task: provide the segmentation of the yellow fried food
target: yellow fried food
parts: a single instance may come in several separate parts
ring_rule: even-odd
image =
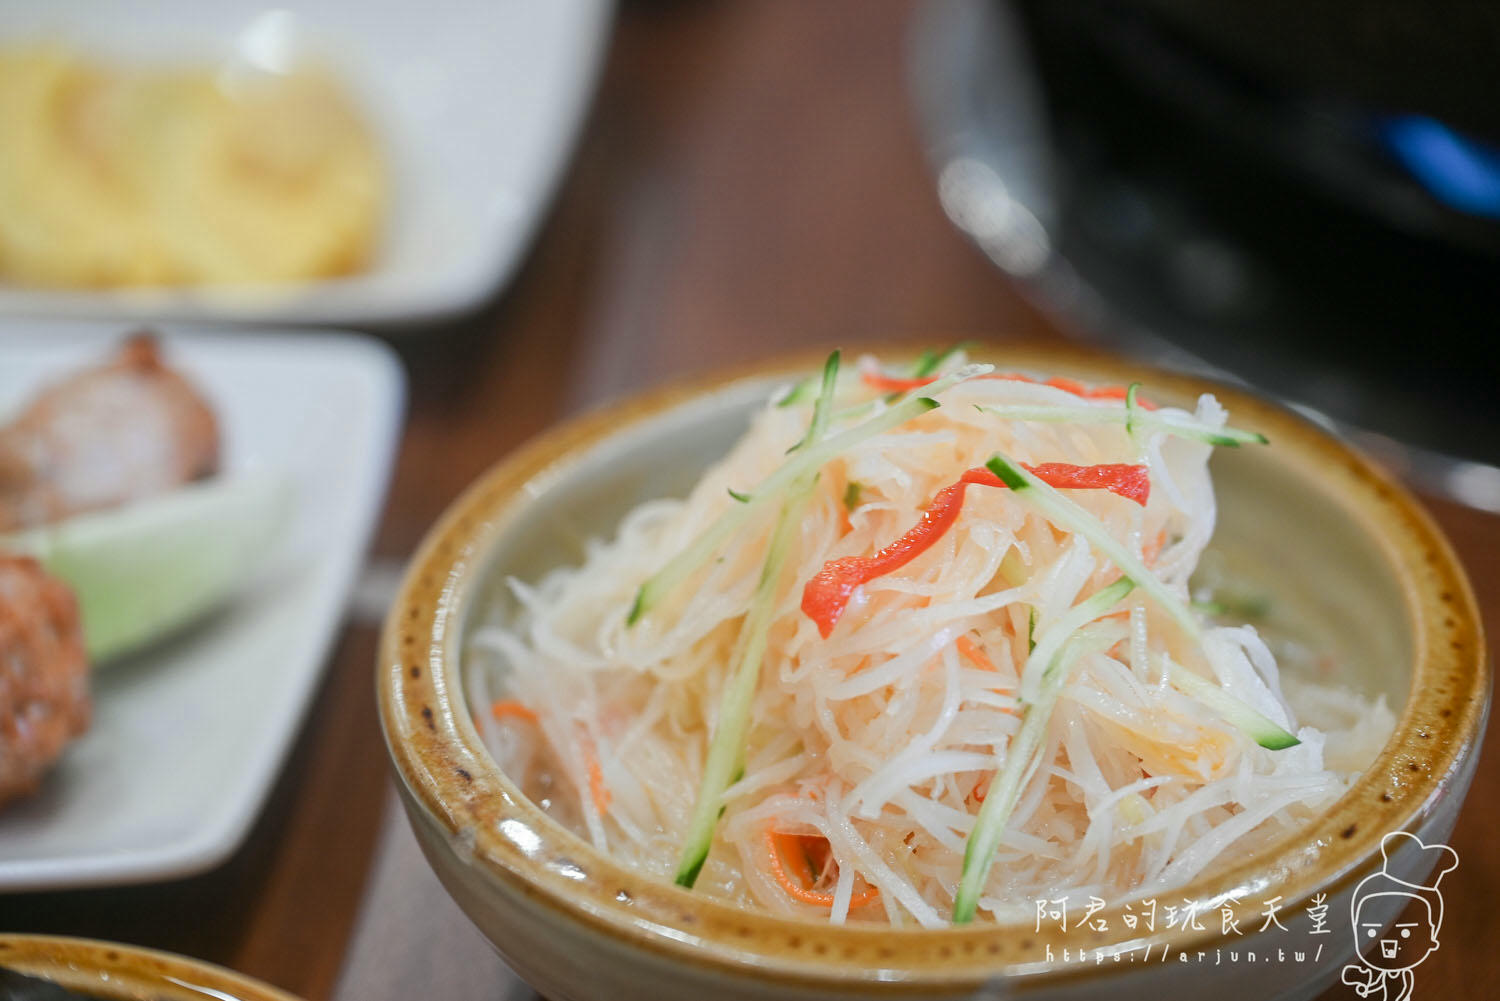
[[[0,52],[0,240],[0,280],[37,286],[235,285],[280,282],[348,274],[368,266],[380,225],[386,181],[374,139],[347,98],[325,74],[311,70],[237,81],[227,88],[212,71],[131,70],[94,64],[58,47],[34,47]]]

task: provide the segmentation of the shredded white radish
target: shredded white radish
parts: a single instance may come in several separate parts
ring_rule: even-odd
[[[767,646],[750,707],[740,773],[730,784],[696,888],[778,913],[826,920],[944,926],[953,910],[980,806],[1032,711],[1045,726],[1002,827],[977,906],[993,918],[1032,914],[1032,900],[1159,891],[1229,862],[1317,816],[1369,762],[1395,725],[1387,705],[1334,685],[1282,678],[1271,650],[1252,626],[1183,621],[1190,577],[1214,531],[1216,508],[1204,434],[1226,427],[1227,413],[1208,395],[1190,412],[1164,407],[1132,429],[1117,417],[1081,420],[1101,408],[1124,409],[1123,392],[975,371],[955,352],[941,367],[966,379],[940,390],[940,407],[853,444],[822,463],[772,598]],[[468,694],[480,707],[509,702],[512,712],[480,713],[481,733],[495,756],[545,808],[618,861],[669,879],[676,871],[780,501],[759,504],[717,549],[628,624],[641,585],[704,533],[784,465],[813,418],[810,400],[760,410],[745,435],[684,500],[654,500],[627,514],[613,540],[590,542],[584,564],[510,587],[518,610],[475,631],[466,652]],[[1088,538],[1015,490],[980,482],[967,487],[959,514],[910,561],[857,586],[825,639],[817,611],[803,611],[804,588],[831,560],[873,556],[914,530],[941,492],[998,453],[1018,464],[1142,465],[1151,490],[1143,505],[1108,489],[1057,488],[1113,541]],[[895,389],[872,358],[839,379],[828,441],[896,407]],[[1185,669],[1301,743],[1269,751],[1205,691],[1181,687]],[[1118,561],[1150,572],[1121,604],[1080,623],[1079,605],[1123,576]],[[1053,701],[1025,702],[1051,663],[1063,673]],[[1092,638],[1081,653],[1066,641],[1082,625]],[[1045,663],[1033,663],[1033,645],[1049,635]],[[1006,407],[1031,419],[1005,419],[986,409]]]

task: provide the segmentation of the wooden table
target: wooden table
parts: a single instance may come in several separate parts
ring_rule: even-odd
[[[660,1],[625,3],[580,148],[526,267],[504,296],[471,321],[397,341],[411,379],[410,418],[375,555],[403,560],[447,503],[478,473],[537,432],[570,413],[663,380],[796,347],[924,336],[1057,336],[1053,329],[943,217],[905,89],[908,5],[864,0],[704,4]],[[421,996],[456,1001],[532,996],[508,974],[435,883],[394,806],[372,694],[376,617],[355,610],[306,725],[257,826],[232,861],[208,875],[163,885],[0,898],[0,928],[99,936],[179,951],[234,967],[311,999],[382,1001]],[[1422,997],[1464,996],[1500,981],[1500,953],[1491,940],[1500,888],[1500,769],[1482,766],[1453,842],[1463,861],[1448,897],[1441,948],[1418,972]],[[1436,502],[1433,508],[1468,563],[1491,630],[1500,628],[1500,519]]]

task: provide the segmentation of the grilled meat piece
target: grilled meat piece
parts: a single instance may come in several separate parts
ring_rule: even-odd
[[[215,414],[205,399],[189,381],[163,362],[155,339],[147,333],[129,338],[109,362],[79,372],[43,389],[8,426],[0,427],[0,533],[46,524],[74,514],[115,506],[161,493],[216,472],[219,459],[219,436]]]

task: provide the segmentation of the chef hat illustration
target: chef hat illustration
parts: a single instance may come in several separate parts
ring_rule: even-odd
[[[1444,844],[1427,845],[1415,836],[1403,831],[1395,831],[1385,835],[1381,842],[1382,868],[1364,878],[1356,887],[1351,904],[1351,912],[1357,914],[1360,901],[1371,893],[1402,892],[1426,898],[1431,906],[1434,932],[1441,926],[1443,914],[1443,900],[1437,888],[1445,875],[1458,867],[1459,860],[1456,852]],[[1413,874],[1410,878],[1403,878],[1392,871],[1394,857],[1406,848],[1414,848],[1417,855],[1416,859],[1405,867]],[[1427,872],[1424,882],[1412,882],[1416,874]]]

